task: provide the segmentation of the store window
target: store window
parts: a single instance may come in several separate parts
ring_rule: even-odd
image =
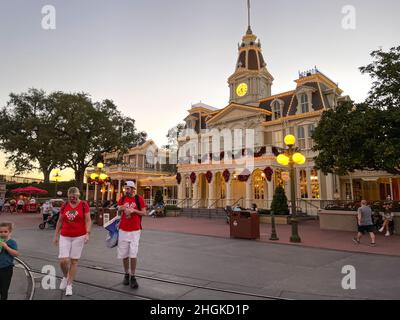
[[[265,180],[263,177],[261,172],[259,171],[257,171],[254,175],[254,199],[257,200],[264,200],[265,196],[265,192],[264,188]]]
[[[300,190],[300,194],[302,199],[307,199],[308,197],[308,188],[307,175],[306,170],[300,170],[299,175]]]
[[[311,174],[310,178],[311,182],[311,188],[312,198],[315,199],[320,199],[320,191],[319,182],[318,173],[316,169],[312,169],[314,170],[311,170]]]

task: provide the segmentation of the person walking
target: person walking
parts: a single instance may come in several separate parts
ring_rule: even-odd
[[[361,206],[358,210],[357,216],[358,224],[358,233],[356,237],[352,239],[356,244],[360,244],[361,238],[362,237],[364,233],[368,232],[370,236],[371,240],[371,246],[376,246],[374,230],[374,226],[372,218],[372,212],[371,207],[367,206],[367,202],[366,200],[362,200],[361,202]]]
[[[121,216],[121,219],[119,227],[118,252],[118,258],[122,259],[124,271],[125,273],[123,281],[123,285],[129,285],[134,289],[138,288],[138,284],[135,276],[139,243],[142,227],[141,223],[142,217],[146,215],[146,206],[143,197],[136,194],[136,184],[132,181],[127,181],[124,187],[125,194],[118,200],[118,210]]]
[[[13,274],[14,262],[14,258],[19,255],[17,242],[11,238],[13,227],[12,223],[5,222],[1,222],[0,225],[0,300],[8,300],[8,293],[12,278]]]
[[[71,187],[68,191],[68,202],[60,207],[60,215],[56,227],[54,239],[54,244],[59,246],[59,256],[60,266],[64,276],[61,282],[60,287],[61,290],[66,290],[65,295],[70,296],[73,294],[72,289],[72,284],[77,272],[78,262],[80,258],[85,244],[87,244],[89,240],[92,224],[90,214],[90,209],[87,202],[79,200],[80,194],[79,188]]]

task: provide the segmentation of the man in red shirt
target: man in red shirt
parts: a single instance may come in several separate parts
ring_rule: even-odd
[[[136,187],[134,181],[127,181],[124,187],[125,191],[125,195],[120,198],[118,202],[118,208],[121,218],[119,229],[118,252],[118,258],[123,260],[123,265],[125,273],[123,284],[128,285],[135,289],[139,287],[135,277],[138,249],[141,231],[142,228],[141,223],[142,216],[146,216],[146,206],[143,197],[136,195]],[[129,263],[130,265],[130,271],[129,268]]]

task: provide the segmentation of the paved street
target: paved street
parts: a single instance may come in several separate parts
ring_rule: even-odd
[[[400,275],[397,271],[400,265],[400,257],[377,254],[332,250],[254,241],[237,240],[219,236],[205,236],[173,231],[155,230],[150,225],[174,222],[178,229],[184,230],[185,224],[179,225],[179,221],[185,222],[185,218],[168,218],[157,220],[146,218],[144,222],[145,229],[142,234],[138,272],[139,289],[135,292],[121,285],[122,275],[114,272],[122,272],[115,249],[107,249],[104,244],[105,233],[102,228],[94,225],[92,239],[85,249],[82,259],[77,280],[84,283],[77,283],[74,288],[75,295],[71,299],[140,299],[145,298],[178,300],[183,299],[267,299],[268,296],[293,299],[400,299]],[[18,242],[22,253],[21,258],[35,270],[40,270],[45,265],[56,265],[57,249],[51,242],[53,230],[40,231],[37,226],[40,221],[40,216],[2,216],[1,220],[12,220],[17,224],[14,236]],[[343,276],[342,267],[350,264],[356,268],[356,290],[344,290],[341,285]],[[40,284],[41,276],[37,274],[35,299],[60,299],[64,298],[59,290],[42,290]],[[10,298],[21,299],[22,293],[17,290],[16,279],[23,279],[22,272],[14,281],[14,295]],[[193,285],[205,286],[213,290],[195,287]],[[175,281],[181,283],[162,282],[158,280]],[[204,224],[206,220],[199,219],[199,224]],[[243,293],[234,295],[233,291]],[[214,220],[215,224],[224,223]],[[222,293],[214,289],[223,289]],[[24,290],[21,284],[19,291]]]

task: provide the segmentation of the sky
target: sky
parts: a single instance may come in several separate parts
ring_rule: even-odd
[[[229,93],[227,79],[234,71],[237,58],[237,45],[247,29],[247,0],[7,0],[0,0],[0,107],[5,106],[11,92],[20,93],[34,87],[47,91],[88,92],[94,100],[112,99],[124,114],[135,119],[137,128],[146,132],[160,146],[165,144],[168,130],[184,119],[192,104],[202,102],[218,108],[228,105]],[[356,102],[364,101],[372,84],[367,75],[362,75],[358,68],[371,62],[370,52],[381,47],[385,50],[400,45],[400,18],[400,0],[331,0],[327,1],[313,0],[251,0],[252,31],[261,39],[266,66],[275,79],[272,89],[274,94],[294,89],[298,72],[316,67],[338,84]],[[46,30],[42,27],[44,5],[52,5],[56,10],[55,29]],[[5,154],[0,152],[0,173],[13,173],[4,167]],[[346,19],[354,11],[346,11],[346,6],[354,7],[355,21]]]

